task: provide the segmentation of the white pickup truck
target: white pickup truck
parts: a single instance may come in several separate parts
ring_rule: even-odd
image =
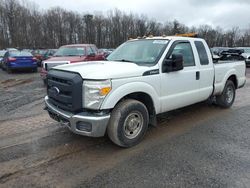
[[[245,72],[245,61],[221,61],[214,63],[208,46],[203,39],[184,37],[170,36],[168,37],[151,37],[140,39],[129,40],[118,47],[107,59],[107,61],[87,62],[69,65],[64,65],[58,66],[50,70],[48,74],[48,86],[47,90],[48,94],[45,98],[46,109],[51,117],[65,125],[74,133],[87,136],[97,137],[104,136],[106,132],[111,140],[116,144],[123,147],[130,147],[139,143],[142,139],[149,125],[156,125],[156,115],[165,112],[176,109],[206,100],[212,97],[216,99],[216,103],[223,108],[228,108],[233,104],[235,97],[235,90],[244,86],[246,81]]]

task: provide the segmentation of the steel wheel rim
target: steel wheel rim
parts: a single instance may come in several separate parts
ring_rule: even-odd
[[[124,131],[126,138],[131,139],[132,139],[138,136],[140,133],[142,129],[144,121],[143,122],[143,117],[141,113],[137,111],[129,114],[126,118],[124,122]]]
[[[228,86],[226,90],[226,101],[227,103],[231,103],[233,101],[234,95],[234,91],[232,86]]]

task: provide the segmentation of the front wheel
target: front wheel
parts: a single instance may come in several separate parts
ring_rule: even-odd
[[[216,103],[220,106],[224,108],[228,108],[231,107],[235,99],[235,87],[234,83],[230,80],[226,80],[228,81],[226,83],[223,91],[222,94],[216,97]]]
[[[126,99],[118,104],[114,109],[111,115],[111,116],[107,130],[108,135],[111,140],[116,144],[122,147],[131,147],[139,143],[143,138],[147,130],[148,126],[149,118],[148,111],[145,105],[142,103],[136,100],[130,99]]]

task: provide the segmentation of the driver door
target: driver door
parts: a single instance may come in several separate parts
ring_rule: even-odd
[[[171,58],[172,54],[181,54],[183,57],[183,64],[184,68],[181,70],[164,73],[161,73],[161,105],[162,103],[161,111],[164,112],[186,106],[195,103],[199,101],[199,67],[195,62],[195,58],[194,58],[192,46],[189,41],[175,41],[170,48],[169,52],[165,58]]]

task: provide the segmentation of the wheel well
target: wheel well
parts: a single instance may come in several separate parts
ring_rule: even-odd
[[[149,120],[150,118],[149,124],[154,125],[155,127],[156,123],[156,114],[153,101],[151,97],[147,94],[142,92],[137,92],[129,94],[122,98],[119,102],[125,99],[134,99],[139,101],[143,103],[146,107],[148,111],[149,115]]]
[[[227,79],[230,80],[234,83],[235,88],[237,89],[238,85],[237,80],[235,75],[232,75]]]

